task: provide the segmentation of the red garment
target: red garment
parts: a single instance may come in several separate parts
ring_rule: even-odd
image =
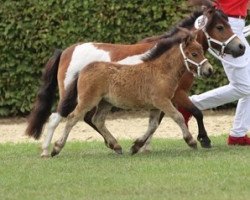
[[[216,5],[217,8],[222,10],[225,14],[233,16],[241,16],[246,17],[247,15],[247,5],[249,0],[217,0]]]

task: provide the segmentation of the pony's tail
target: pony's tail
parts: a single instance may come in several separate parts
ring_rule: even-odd
[[[60,59],[62,52],[62,50],[55,50],[54,54],[49,60],[47,63],[43,72],[42,79],[42,85],[41,85],[33,108],[28,119],[28,126],[26,130],[25,134],[36,139],[39,139],[41,135],[43,127],[51,113],[51,110],[56,92],[57,84],[57,77],[58,67]]]

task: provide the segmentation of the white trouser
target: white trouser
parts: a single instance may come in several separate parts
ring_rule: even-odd
[[[239,99],[236,111],[233,127],[230,132],[231,136],[239,137],[244,136],[250,127],[250,61],[248,61],[249,64],[243,67],[232,66],[226,63],[222,63],[226,74],[229,81],[229,84],[198,95],[194,95],[190,97],[191,101],[200,109],[203,110],[216,107]],[[243,29],[245,25],[245,21],[241,19],[231,18],[229,16],[229,22],[234,33],[245,43],[246,47],[246,51],[244,55],[238,58],[234,58],[229,55],[225,56],[226,60],[233,63],[241,63],[246,60],[250,59],[250,48],[248,43],[243,34]]]

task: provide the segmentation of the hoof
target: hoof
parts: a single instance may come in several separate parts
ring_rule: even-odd
[[[197,140],[200,142],[201,146],[201,147],[206,148],[211,148],[212,146],[211,145],[211,141],[208,137],[202,138],[197,137]]]
[[[123,155],[122,147],[118,144],[113,146],[115,147],[113,149],[116,153],[121,155],[122,153]]]
[[[43,151],[40,156],[42,157],[40,158],[49,158],[50,156],[48,150],[43,150]]]
[[[197,149],[197,142],[195,141],[190,143],[189,142],[189,146],[194,149]]]
[[[43,154],[43,152],[40,156],[42,157],[40,158],[47,159],[45,158],[50,158],[50,155],[48,154]]]
[[[191,148],[196,149],[197,149],[197,144],[196,140],[193,139],[193,137],[188,137],[183,139],[185,140],[185,141]]]
[[[53,149],[52,153],[51,151],[51,157],[53,157],[59,154],[59,150],[58,152],[56,149]]]
[[[131,148],[131,154],[133,155],[139,152],[141,148],[145,145],[145,142],[143,142],[138,139],[134,142],[134,143],[132,147]]]
[[[131,155],[133,155],[137,153],[139,153],[137,152],[141,149],[140,148],[137,144],[134,144],[131,148]]]

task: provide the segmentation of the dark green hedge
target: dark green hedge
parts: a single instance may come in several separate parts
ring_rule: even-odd
[[[156,0],[152,1],[146,0],[88,0],[80,1],[72,0],[68,1],[64,0],[48,0],[44,1],[32,0],[12,1],[14,0],[0,0],[0,47],[1,51],[0,62],[0,116],[27,114],[30,110],[38,88],[42,69],[47,60],[52,54],[54,48],[65,48],[74,43],[81,41],[93,41],[119,43],[134,43],[148,36],[159,34],[164,32],[190,12],[187,8],[184,0]],[[227,83],[223,71],[221,67],[216,67],[216,73],[213,78],[205,81],[197,81],[194,92],[198,93]]]

